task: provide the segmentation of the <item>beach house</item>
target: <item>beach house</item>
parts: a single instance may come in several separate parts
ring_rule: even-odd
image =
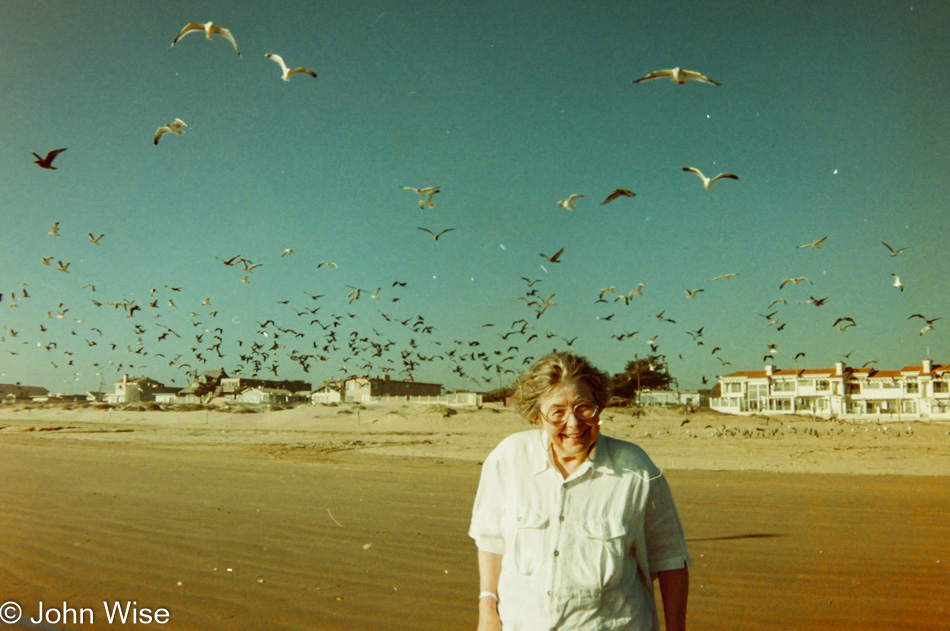
[[[442,392],[442,385],[438,383],[391,379],[388,374],[381,378],[366,376],[358,376],[348,377],[343,380],[342,388],[346,402],[365,402],[380,397],[400,397],[439,396]]]
[[[833,368],[801,369],[779,369],[772,365],[765,365],[763,370],[738,371],[718,377],[720,396],[710,400],[710,407],[717,411],[736,414],[771,413],[804,414],[830,418],[846,418],[950,419],[950,364],[937,364],[928,358],[919,365],[906,366],[899,369],[878,370],[871,367],[852,368],[838,361]]]

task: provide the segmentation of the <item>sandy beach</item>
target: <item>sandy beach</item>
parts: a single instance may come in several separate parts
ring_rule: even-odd
[[[20,604],[25,621],[43,606],[90,610],[84,621],[48,625],[60,629],[141,627],[108,622],[103,604],[132,602],[141,609],[168,611],[168,622],[145,626],[172,629],[475,629],[477,584],[474,547],[466,534],[481,461],[505,435],[530,428],[509,410],[491,405],[446,416],[437,408],[407,403],[302,407],[254,414],[7,407],[0,412],[0,601]],[[945,629],[950,602],[948,506],[950,502],[950,424],[888,421],[846,423],[798,418],[731,417],[706,411],[649,410],[641,416],[609,408],[603,432],[641,444],[670,478],[692,554],[689,624],[692,629]]]

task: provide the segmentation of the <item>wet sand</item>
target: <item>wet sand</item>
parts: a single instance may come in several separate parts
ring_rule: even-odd
[[[66,628],[132,628],[106,624],[102,602],[135,600],[138,606],[170,611],[166,629],[475,629],[477,583],[474,547],[466,535],[480,460],[501,435],[525,428],[493,417],[487,432],[476,415],[445,419],[406,413],[414,434],[391,424],[386,433],[358,426],[328,434],[330,425],[297,430],[293,414],[314,418],[312,411],[288,412],[284,418],[253,415],[128,416],[111,418],[34,412],[8,416],[0,425],[0,601],[15,600],[32,616],[38,603],[92,608],[95,625],[57,625]],[[638,440],[660,463],[676,456],[681,467],[664,466],[675,494],[693,557],[689,621],[692,629],[944,629],[950,608],[949,479],[943,476],[772,471],[766,470],[781,450],[776,445],[736,460],[754,439],[733,446],[680,433],[664,444],[655,437]],[[841,454],[828,440],[828,448],[804,454],[800,470],[818,469]],[[918,451],[945,457],[942,427]],[[630,421],[674,434],[682,420]],[[406,455],[384,454],[387,442],[399,450],[422,450]],[[388,422],[366,410],[361,423]],[[802,456],[794,440],[784,450]],[[707,464],[708,457],[719,461],[727,471]],[[895,471],[915,470],[909,461]]]

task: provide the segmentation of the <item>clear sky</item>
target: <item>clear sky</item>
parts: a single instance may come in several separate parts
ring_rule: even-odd
[[[762,366],[771,343],[777,367],[828,367],[838,360],[895,369],[927,358],[950,364],[950,313],[946,255],[950,237],[949,5],[944,1],[808,2],[508,2],[137,2],[6,0],[0,25],[0,215],[0,381],[44,386],[55,392],[79,393],[130,374],[184,386],[187,371],[222,367],[231,374],[322,381],[351,374],[406,376],[404,356],[414,362],[412,376],[461,388],[487,389],[525,363],[554,349],[573,349],[613,373],[655,341],[682,389],[700,387],[702,378]],[[723,85],[634,80],[657,69],[697,70]],[[169,46],[185,23],[210,21],[233,32],[242,59],[225,39],[194,33]],[[316,71],[284,82],[267,52]],[[706,189],[684,166],[739,175]],[[441,187],[433,208],[419,209],[419,195],[401,187]],[[154,130],[177,117],[191,127],[153,143]],[[39,168],[30,155],[64,147],[50,171]],[[637,196],[600,204],[615,188],[630,188]],[[528,301],[553,295],[540,318]],[[582,194],[572,212],[556,204],[573,193]],[[647,283],[629,305],[613,299]],[[417,228],[453,229],[436,240]],[[831,324],[843,316],[856,323],[842,332]],[[810,281],[778,289],[784,279],[805,276]],[[222,264],[235,255],[261,267]],[[925,335],[918,313],[937,320]],[[541,259],[564,247],[558,264]],[[798,248],[826,236],[821,249]],[[904,251],[892,258],[882,241]],[[684,290],[705,290],[689,301]]]

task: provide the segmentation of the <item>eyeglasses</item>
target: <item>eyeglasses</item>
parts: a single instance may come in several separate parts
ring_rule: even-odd
[[[547,414],[541,413],[542,418],[552,425],[557,426],[565,425],[569,414],[572,414],[578,421],[585,422],[591,421],[597,417],[600,411],[600,407],[596,404],[591,402],[583,402],[576,405],[572,408],[567,408],[561,407],[550,410]]]

